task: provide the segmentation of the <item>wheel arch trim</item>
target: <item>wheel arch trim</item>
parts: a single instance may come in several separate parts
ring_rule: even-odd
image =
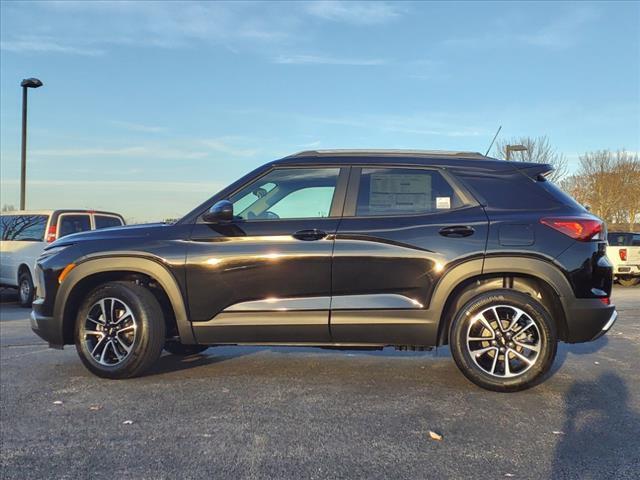
[[[91,257],[84,259],[76,265],[65,278],[59,288],[54,306],[54,318],[60,319],[60,328],[64,329],[65,313],[68,299],[76,286],[85,279],[96,274],[119,271],[143,274],[152,278],[163,288],[172,306],[181,342],[187,344],[192,344],[196,343],[183,296],[177,281],[168,268],[158,259],[132,254],[106,255],[102,254],[98,257]]]
[[[437,344],[442,345],[445,334],[447,319],[447,308],[454,295],[457,295],[456,289],[462,284],[475,278],[489,277],[493,275],[516,276],[529,277],[541,281],[550,286],[559,298],[565,323],[569,300],[573,295],[573,290],[568,280],[559,267],[549,261],[530,256],[515,256],[508,255],[487,257],[483,259],[473,259],[460,264],[445,273],[436,286],[430,304],[433,318],[437,319],[438,325]]]

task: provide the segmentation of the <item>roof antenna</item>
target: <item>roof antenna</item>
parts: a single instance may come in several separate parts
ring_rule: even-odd
[[[485,154],[485,158],[487,156],[496,139],[498,135],[501,130],[502,126],[500,125],[487,150]]]

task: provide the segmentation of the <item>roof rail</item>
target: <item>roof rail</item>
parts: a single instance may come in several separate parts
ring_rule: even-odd
[[[460,157],[487,158],[486,156],[478,152],[451,151],[439,150],[421,150],[399,149],[330,149],[326,150],[311,150],[303,151],[290,155],[284,158],[308,157],[317,156],[361,156],[368,155],[391,156],[401,156],[412,155],[427,156],[450,157]]]

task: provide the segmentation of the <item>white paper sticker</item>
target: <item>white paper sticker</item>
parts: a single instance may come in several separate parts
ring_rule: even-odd
[[[436,197],[436,209],[450,209],[451,207],[451,202],[450,197]]]

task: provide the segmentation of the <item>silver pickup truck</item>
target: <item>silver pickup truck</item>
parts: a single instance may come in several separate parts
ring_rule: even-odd
[[[609,232],[608,237],[607,255],[614,268],[614,277],[622,286],[632,286],[640,284],[640,233],[622,232]]]

